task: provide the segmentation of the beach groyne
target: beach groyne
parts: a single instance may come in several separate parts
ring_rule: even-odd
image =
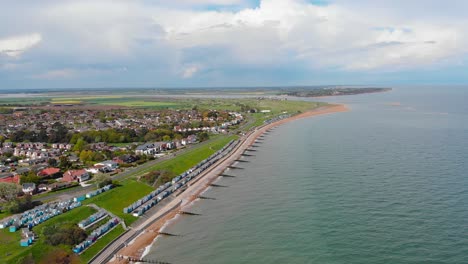
[[[195,180],[183,193],[178,196],[182,204],[177,207],[173,207],[172,202],[165,206],[172,209],[163,211],[168,213],[156,219],[151,218],[148,220],[154,219],[149,223],[140,229],[146,229],[146,232],[140,232],[138,236],[134,236],[133,241],[125,247],[121,247],[119,252],[113,251],[111,257],[115,254],[126,256],[130,256],[138,258],[142,258],[148,251],[148,247],[154,242],[162,228],[167,222],[177,216],[178,212],[186,205],[198,199],[207,188],[229,167],[239,159],[240,159],[243,153],[252,147],[259,136],[275,127],[294,120],[320,115],[349,111],[345,105],[327,105],[313,110],[265,124],[249,132],[240,139],[240,143],[232,150],[230,154],[224,157],[198,177]],[[110,263],[124,263],[117,259],[113,259]]]

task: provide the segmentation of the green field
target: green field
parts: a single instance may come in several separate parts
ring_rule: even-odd
[[[230,141],[239,137],[235,136],[228,136],[219,138],[209,144],[199,148],[189,151],[174,158],[160,163],[156,165],[151,168],[153,170],[166,170],[174,172],[176,175],[184,172],[192,167],[201,161],[207,158],[217,151],[223,147]]]
[[[146,169],[138,171],[134,176],[139,176],[151,171],[160,170],[166,170],[174,172],[175,175],[180,174],[189,169],[201,161],[205,159],[214,153],[219,150],[224,146],[230,141],[239,137],[235,135],[229,136],[219,136],[215,137],[212,141],[208,143],[194,148],[189,150],[182,154],[178,155],[172,159],[161,162],[154,165]]]
[[[122,182],[121,181],[121,185],[109,191],[92,198],[84,201],[84,204],[89,204],[93,203],[100,207],[101,207],[120,217],[124,220],[127,225],[129,225],[138,219],[130,214],[123,213],[123,209],[134,202],[148,194],[155,189],[143,183],[132,180],[126,180]]]
[[[122,225],[119,225],[116,227],[104,236],[98,240],[97,241],[97,242],[90,247],[79,256],[82,262],[86,263],[93,257],[102,249],[121,234],[124,232]]]
[[[58,250],[72,254],[71,247],[66,246],[62,247],[55,247],[45,244],[42,238],[40,238],[44,227],[67,222],[78,224],[77,223],[97,211],[92,207],[82,206],[71,211],[55,217],[33,228],[33,230],[39,238],[29,247],[21,247],[20,244],[21,235],[20,231],[13,233],[9,233],[7,228],[0,230],[0,263],[21,263],[20,261],[25,258],[31,258],[37,261],[44,260],[44,258],[52,252]]]
[[[1,211],[3,212],[0,212],[0,220],[7,217],[11,215],[11,214],[5,211]]]

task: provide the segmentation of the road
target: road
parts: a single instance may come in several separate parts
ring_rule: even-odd
[[[177,197],[172,197],[170,201],[164,206],[152,212],[151,211],[146,214],[150,213],[147,219],[143,221],[119,238],[115,240],[96,256],[90,263],[94,264],[107,262],[121,249],[146,229],[155,223],[160,219],[177,208],[182,208],[188,204],[205,190],[209,184],[216,180],[219,175],[229,166],[236,162],[244,151],[253,144],[256,138],[269,128],[263,127],[252,132],[241,138],[239,143],[234,150],[202,173],[190,185],[186,190]]]
[[[136,167],[128,168],[123,172],[119,173],[112,177],[113,180],[120,180],[136,174],[140,171],[147,169],[159,163],[170,159],[175,157],[176,155],[180,155],[194,148],[200,147],[211,142],[213,140],[209,140],[195,145],[190,145],[187,147],[176,152],[162,157],[155,160],[149,161],[143,164]],[[93,190],[97,188],[93,185],[85,187],[77,187],[73,188],[65,192],[53,193],[38,198],[34,198],[33,200],[42,202],[54,200],[59,199],[67,199],[78,196],[84,195]]]

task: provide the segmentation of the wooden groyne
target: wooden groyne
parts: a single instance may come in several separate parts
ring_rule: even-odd
[[[203,196],[198,196],[199,199],[208,200],[216,200],[216,198]]]
[[[181,210],[176,213],[181,214],[188,215],[197,216],[201,215],[201,214],[190,212]]]
[[[214,187],[218,187],[227,188],[228,186],[216,184],[209,184],[209,186]]]
[[[172,263],[166,262],[165,262],[153,259],[142,258],[138,258],[129,256],[119,255],[115,255],[116,259],[121,260],[125,260],[129,262],[130,263],[146,263],[165,264],[170,264]]]
[[[225,174],[220,174],[219,176],[224,177],[228,177],[233,178],[237,176]]]

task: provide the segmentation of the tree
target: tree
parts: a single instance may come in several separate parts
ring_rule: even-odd
[[[82,137],[80,137],[77,141],[73,148],[73,152],[74,151],[80,152],[85,149],[86,143]]]
[[[94,176],[95,181],[98,188],[101,188],[107,185],[112,183],[112,180],[110,176],[105,174],[98,174]]]
[[[49,166],[54,167],[58,166],[57,165],[57,160],[53,158],[49,158],[47,162]]]
[[[70,168],[72,164],[69,160],[67,156],[62,155],[61,157],[60,155],[59,161],[60,159],[59,163],[59,167],[64,170]]]
[[[45,238],[45,242],[50,245],[56,246],[61,244],[68,245],[74,245],[78,244],[84,240],[87,236],[86,232],[77,226],[72,223],[61,223],[57,225],[47,226],[43,228],[42,233]]]
[[[198,138],[200,142],[204,141],[210,138],[209,137],[209,136],[207,132],[203,132],[199,134],[198,133]]]
[[[8,203],[7,203],[6,207],[8,211],[12,214],[14,214],[21,213],[34,207],[34,204],[30,195],[26,195],[23,199],[16,198]]]
[[[21,191],[21,187],[15,184],[11,183],[0,183],[0,198],[1,198],[9,202],[10,201],[14,200],[20,192]]]
[[[21,176],[20,180],[21,184],[28,183],[32,183],[39,184],[41,182],[41,178],[38,176],[32,171],[30,171],[27,175]]]

